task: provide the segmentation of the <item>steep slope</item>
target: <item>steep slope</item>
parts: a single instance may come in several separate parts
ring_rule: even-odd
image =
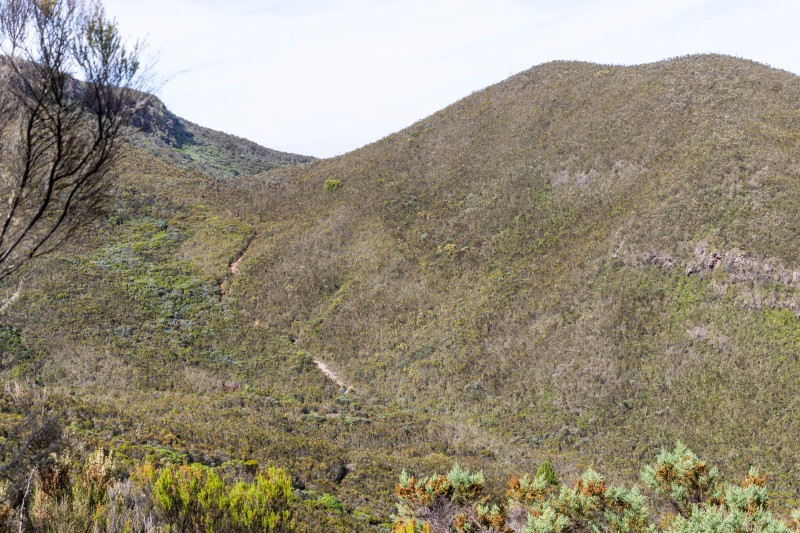
[[[471,96],[397,134],[355,152],[298,169],[269,173],[261,213],[264,221],[232,288],[257,322],[290,333],[298,348],[333,365],[342,378],[367,394],[460,419],[463,427],[480,428],[496,436],[500,447],[546,451],[630,475],[660,447],[680,438],[726,468],[743,470],[746,461],[762,461],[772,476],[790,471],[800,455],[789,443],[798,430],[798,283],[800,279],[799,203],[800,78],[791,74],[730,57],[699,56],[634,67],[612,67],[570,62],[544,64]],[[796,481],[783,478],[779,486],[784,496],[796,495]]]
[[[253,174],[277,167],[306,163],[315,160],[311,157],[286,153],[266,148],[246,139],[205,128],[175,115],[157,97],[151,97],[144,108],[139,111],[133,125],[141,132],[133,138],[136,145],[146,149],[158,157],[179,166],[190,167],[218,178],[228,178],[246,174]]]

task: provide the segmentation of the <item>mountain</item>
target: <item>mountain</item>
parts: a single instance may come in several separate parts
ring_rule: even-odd
[[[148,150],[161,159],[165,159],[179,166],[190,167],[219,178],[227,178],[245,174],[252,174],[283,166],[307,163],[315,159],[311,157],[286,153],[266,148],[248,140],[206,128],[176,116],[157,97],[150,97],[143,108],[134,116],[133,125],[141,134],[134,136],[134,144]]]
[[[478,428],[513,450],[536,449],[635,477],[641,461],[679,438],[728,468],[741,470],[754,460],[780,479],[780,489],[794,495],[797,483],[783,476],[800,457],[788,441],[799,429],[793,407],[798,391],[800,246],[795,229],[799,224],[800,81],[795,75],[727,56],[692,56],[630,68],[561,61],[538,66],[466,98],[403,131],[345,156],[271,174],[279,184],[263,201],[264,223],[233,285],[254,318],[295,336],[298,348],[320,356],[370,396],[458,419],[461,427]]]
[[[453,462],[486,470],[490,488],[499,492],[503,477],[549,457],[563,480],[590,464],[617,480],[634,481],[642,463],[679,439],[729,473],[742,475],[752,461],[773,480],[777,505],[787,507],[797,498],[796,398],[800,397],[800,243],[795,237],[800,218],[800,79],[792,74],[736,58],[707,54],[626,68],[567,61],[543,64],[465,98],[402,131],[336,159],[314,160],[269,151],[179,120],[156,102],[142,117],[143,135],[131,145],[106,218],[63,251],[35,264],[0,290],[24,289],[2,317],[5,379],[32,379],[68,406],[70,430],[83,440],[120,449],[130,459],[184,457],[214,465],[236,457],[286,467],[303,492],[306,530],[376,530],[392,511],[393,485],[401,468],[424,472],[447,470]],[[343,501],[347,514],[328,513],[319,498],[329,492]],[[314,361],[330,369],[353,390],[341,396]]]

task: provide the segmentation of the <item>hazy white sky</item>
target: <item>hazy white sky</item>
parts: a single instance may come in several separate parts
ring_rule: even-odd
[[[158,54],[157,75],[168,81],[158,93],[173,112],[201,125],[245,137],[274,149],[322,157],[348,152],[394,132],[479,89],[538,64],[555,59],[574,59],[617,64],[638,64],[691,53],[721,52],[759,61],[800,74],[800,1],[792,0],[240,0],[104,0],[109,14],[117,19],[125,34],[148,39],[151,52]]]

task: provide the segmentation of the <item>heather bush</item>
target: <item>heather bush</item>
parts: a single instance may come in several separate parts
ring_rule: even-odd
[[[192,530],[219,531],[228,505],[224,482],[211,468],[198,464],[192,464],[164,468],[155,480],[152,489],[157,508],[164,521],[177,530],[182,531]]]
[[[290,477],[282,470],[270,467],[265,473],[258,473],[252,483],[239,482],[230,488],[227,497],[227,512],[230,521],[229,525],[234,531],[251,532],[286,532],[294,530],[294,512],[291,507],[294,500]]]
[[[107,489],[114,476],[115,463],[112,452],[100,449],[90,455],[84,463],[74,461],[67,455],[53,455],[48,462],[36,471],[27,516],[29,521],[27,525],[32,531],[51,532],[88,531],[96,524],[104,524],[106,515]]]

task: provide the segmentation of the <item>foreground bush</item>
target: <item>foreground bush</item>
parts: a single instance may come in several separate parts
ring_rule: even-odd
[[[396,487],[399,503],[393,533],[524,533],[599,532],[644,533],[663,531],[670,533],[778,533],[800,531],[800,513],[793,514],[791,523],[783,523],[769,512],[765,478],[754,469],[737,485],[723,481],[716,470],[679,443],[673,451],[662,451],[655,463],[642,471],[642,480],[656,496],[650,503],[637,487],[610,486],[599,473],[587,470],[572,486],[562,485],[556,490],[551,486],[556,477],[551,468],[541,469],[535,477],[528,474],[510,479],[506,502],[491,503],[482,496],[484,485],[482,473],[471,474],[455,466],[447,476],[434,475],[419,480],[403,472]],[[654,515],[652,509],[662,510]]]
[[[100,449],[83,462],[70,460],[67,456],[55,456],[31,477],[30,496],[19,508],[4,513],[5,529],[63,533],[77,531],[148,533],[157,531],[172,532],[290,532],[295,530],[294,496],[290,477],[282,470],[271,467],[265,471],[246,474],[233,479],[221,476],[215,469],[199,464],[172,465],[159,469],[148,463],[139,466],[126,479],[110,452]]]

